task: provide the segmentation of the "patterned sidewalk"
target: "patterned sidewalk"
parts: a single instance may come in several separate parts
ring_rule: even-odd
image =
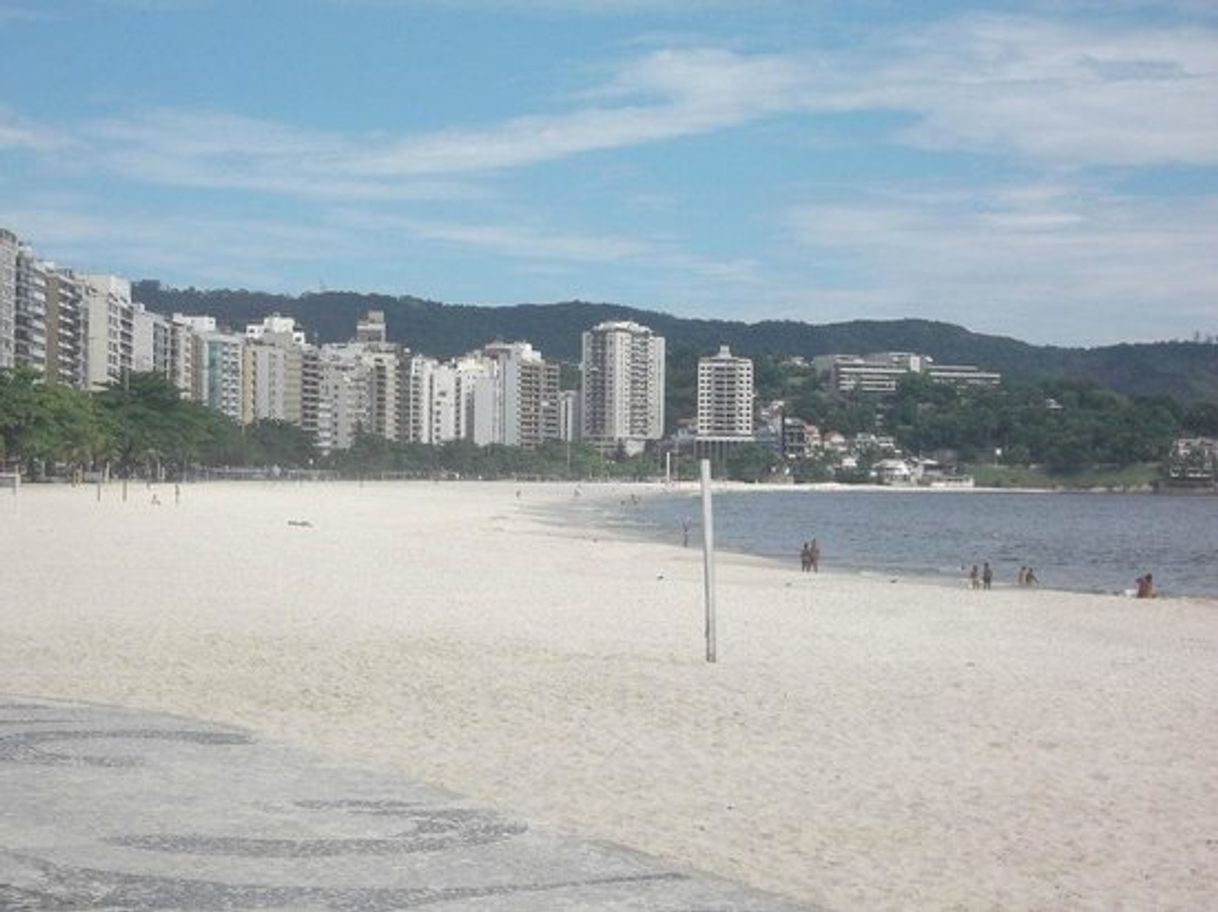
[[[0,697],[0,910],[333,910],[337,912],[380,912],[418,908],[512,912],[547,910],[653,910],[670,912],[808,912],[808,908],[712,876],[681,869],[619,846],[565,838],[479,808],[440,790],[405,779],[327,763],[322,759],[258,740],[246,732],[188,720],[93,705]]]

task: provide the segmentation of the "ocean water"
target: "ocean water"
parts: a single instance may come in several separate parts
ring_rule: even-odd
[[[1021,565],[1033,566],[1042,586],[1069,590],[1115,592],[1132,589],[1137,575],[1152,572],[1161,595],[1218,596],[1218,497],[1064,493],[859,490],[835,491],[798,489],[789,491],[721,492],[714,497],[716,542],[721,548],[798,562],[801,543],[816,536],[822,550],[822,568],[961,581],[970,565],[991,561],[996,585],[1014,585]],[[692,487],[685,493],[621,503],[606,519],[652,537],[681,542],[683,521],[691,521],[690,546],[701,546],[701,510],[698,492]]]

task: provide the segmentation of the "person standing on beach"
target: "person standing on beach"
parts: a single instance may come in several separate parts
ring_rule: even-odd
[[[1136,597],[1140,599],[1145,598],[1154,598],[1155,594],[1152,574],[1148,572],[1144,575],[1137,578],[1136,583]]]
[[[688,547],[689,543],[689,536],[691,525],[691,521],[689,518],[685,518],[682,522],[683,547]]]
[[[1039,581],[1036,576],[1034,570],[1031,566],[1028,566],[1024,575],[1024,585],[1028,587],[1037,585]]]
[[[810,547],[810,542],[804,542],[801,548],[800,556],[801,572],[808,572],[811,566]]]
[[[986,561],[983,566],[982,575],[982,582],[984,590],[990,590],[992,585],[993,573],[990,565],[988,561]]]
[[[969,588],[974,590],[980,588],[978,565],[973,564],[969,573],[968,579],[969,581]]]
[[[820,548],[817,539],[813,538],[809,545],[809,561],[811,568],[814,573],[818,573],[821,554]]]

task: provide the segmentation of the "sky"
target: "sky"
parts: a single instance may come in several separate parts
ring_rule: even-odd
[[[237,287],[290,293],[342,289],[492,305],[579,300],[612,302],[690,317],[813,322],[920,317],[1040,343],[1087,346],[1218,334],[1218,0],[1027,0],[1021,2],[739,0],[0,0],[0,221],[47,258],[73,268],[206,288]]]

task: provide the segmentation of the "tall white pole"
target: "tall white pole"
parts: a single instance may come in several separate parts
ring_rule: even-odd
[[[700,461],[702,498],[704,561],[704,582],[706,617],[706,630],[707,662],[715,663],[717,659],[716,651],[714,553],[714,533],[711,488],[711,464],[707,458]]]
[[[671,451],[665,451],[665,485],[670,487],[672,480],[671,465],[672,455]]]

